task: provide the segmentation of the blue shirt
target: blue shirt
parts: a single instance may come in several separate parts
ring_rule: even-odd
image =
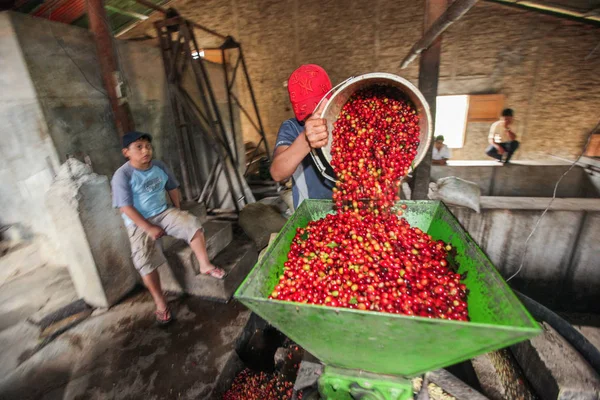
[[[293,188],[292,186],[294,208],[298,207],[304,199],[310,198],[315,199],[332,199],[332,190],[334,183],[324,178],[315,167],[311,156],[307,155],[296,169],[292,176]],[[296,118],[292,118],[283,122],[278,132],[275,149],[280,146],[290,146],[299,135],[304,131],[304,127],[300,124]]]
[[[150,169],[144,170],[135,169],[128,161],[115,172],[111,182],[113,194],[113,206],[117,208],[128,206],[132,206],[146,219],[157,215],[165,211],[168,207],[165,190],[169,191],[179,187],[179,183],[166,165],[162,161],[152,160]],[[127,226],[133,224],[133,221],[124,214],[121,214]]]

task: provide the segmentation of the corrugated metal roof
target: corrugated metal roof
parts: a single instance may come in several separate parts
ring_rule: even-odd
[[[3,1],[2,1],[0,10],[5,9],[10,9],[35,16],[69,24],[73,24],[83,27],[88,27],[88,22],[86,14],[86,0],[13,0]],[[108,21],[114,34],[115,33],[134,23],[139,21],[141,16],[149,16],[154,10],[145,7],[132,0],[106,0],[107,12]],[[149,0],[158,5],[165,5],[169,0]]]
[[[45,18],[55,21],[71,24],[85,13],[86,7],[85,0],[53,0],[51,1],[47,1],[42,4],[31,13],[33,16]]]
[[[40,17],[84,27],[88,26],[85,10],[85,0],[0,0],[0,9],[10,9]],[[552,14],[586,22],[597,22],[600,15],[600,0],[487,0],[508,5],[544,12],[544,8]],[[118,32],[135,23],[141,19],[135,17],[136,14],[149,16],[154,10],[145,7],[132,0],[106,0],[105,4],[109,6],[107,13],[110,25],[114,33]],[[169,0],[149,0],[159,5],[165,5]]]

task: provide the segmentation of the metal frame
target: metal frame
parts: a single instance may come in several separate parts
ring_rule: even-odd
[[[198,202],[205,202],[212,197],[221,173],[225,174],[231,198],[237,212],[252,199],[247,199],[245,194],[244,177],[239,173],[237,151],[232,150],[205,65],[202,57],[195,58],[192,54],[201,51],[194,34],[195,25],[180,17],[176,17],[155,22],[156,29],[163,60],[168,87],[168,91],[177,130],[176,136],[184,193],[187,200],[198,200]],[[194,137],[195,132],[199,130],[218,157],[204,185],[200,185],[200,169]],[[187,91],[183,84],[183,78],[188,67],[192,70],[195,83],[199,96],[199,104],[194,101],[194,97]],[[236,193],[234,181],[239,189],[239,199]],[[235,131],[231,131],[232,136],[235,144]],[[234,114],[230,105],[230,118]]]
[[[246,166],[244,176],[247,176],[249,168],[253,163],[253,159],[262,145],[264,147],[267,159],[271,162],[271,155],[264,128],[260,115],[255,95],[241,44],[235,41],[233,37],[228,35],[222,45],[217,48],[206,48],[203,50],[213,50],[220,51],[223,61],[223,68],[225,87],[227,94],[229,116],[231,123],[231,131],[235,133],[235,126],[233,116],[233,105],[234,103],[245,116],[261,138],[252,154],[246,162]],[[238,97],[233,92],[234,85],[241,65],[243,76],[251,97],[253,115],[246,109]],[[236,59],[235,66],[230,70],[225,60],[231,60]],[[236,153],[236,162],[240,154],[237,154],[237,143],[234,142]]]

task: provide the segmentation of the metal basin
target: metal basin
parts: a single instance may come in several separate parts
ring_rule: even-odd
[[[334,124],[338,117],[343,106],[354,93],[362,89],[375,85],[385,85],[397,88],[409,98],[415,106],[420,118],[420,144],[413,165],[415,167],[422,161],[431,142],[432,134],[432,127],[431,116],[429,106],[421,92],[412,84],[407,80],[396,75],[387,73],[369,73],[352,78],[342,83],[334,92],[325,107],[322,115],[327,121],[327,125],[329,133],[329,138],[328,145],[320,149],[313,150],[311,154],[316,165],[321,174],[326,178],[332,181],[336,181],[334,172],[331,166],[331,155],[332,133]]]

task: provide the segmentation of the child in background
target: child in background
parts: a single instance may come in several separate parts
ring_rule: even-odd
[[[156,321],[161,324],[168,324],[173,318],[161,288],[160,280],[157,268],[166,262],[159,239],[163,236],[168,235],[188,242],[199,262],[201,273],[222,280],[226,274],[223,270],[212,265],[207,254],[203,227],[198,219],[190,213],[180,210],[179,183],[165,164],[152,158],[153,152],[151,135],[139,132],[130,132],[123,136],[123,155],[129,160],[116,171],[112,179],[113,205],[121,211],[130,239],[133,264],[142,277],[144,283],[150,292],[156,305]],[[167,192],[174,207],[169,207],[166,198]]]

